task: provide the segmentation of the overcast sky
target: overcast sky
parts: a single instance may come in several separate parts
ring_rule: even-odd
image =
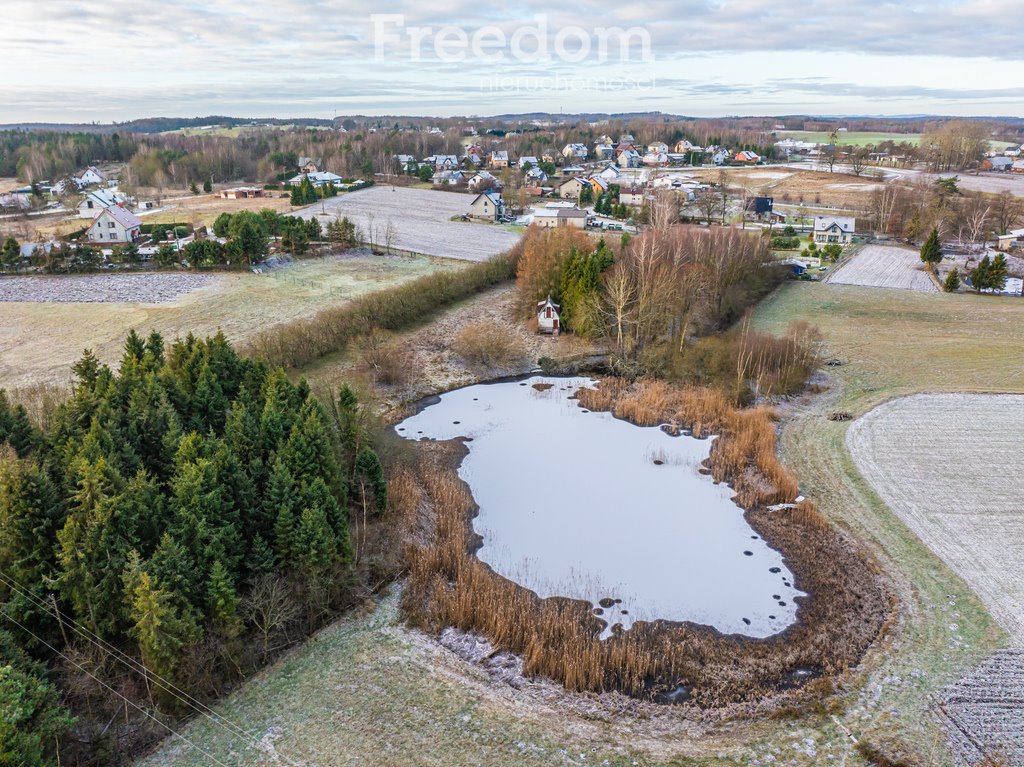
[[[1020,0],[670,0],[575,1],[561,4],[524,1],[491,12],[468,0],[421,0],[417,2],[328,0],[3,0],[0,46],[6,66],[0,80],[0,121],[103,122],[153,116],[190,116],[331,117],[337,114],[485,115],[526,111],[608,112],[656,110],[698,116],[769,114],[906,114],[1021,115],[1024,111],[1024,51],[1019,30]]]

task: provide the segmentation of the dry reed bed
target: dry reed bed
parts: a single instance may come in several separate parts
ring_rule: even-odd
[[[783,510],[769,511],[767,505],[796,502],[797,482],[776,459],[774,413],[770,408],[735,409],[721,393],[705,389],[677,389],[662,382],[603,379],[598,389],[581,389],[578,404],[591,410],[604,410],[643,426],[661,424],[699,436],[718,434],[707,467],[715,480],[731,483],[752,527],[784,555],[797,587],[810,595],[799,602],[798,622],[781,634],[762,640],[721,634],[709,627],[686,623],[640,622],[604,641],[598,639],[601,624],[588,603],[560,598],[539,599],[534,593],[498,575],[473,555],[479,542],[471,526],[477,509],[469,490],[455,473],[467,449],[462,442],[423,443],[424,458],[416,474],[406,471],[395,478],[392,498],[408,529],[406,554],[409,576],[403,595],[403,611],[412,624],[437,633],[448,626],[483,634],[497,647],[522,655],[525,674],[551,677],[574,691],[618,691],[648,699],[680,686],[688,688],[691,702],[704,708],[751,703],[786,689],[812,697],[831,689],[834,678],[856,664],[879,632],[891,608],[876,570],[853,544],[837,532],[807,500]],[[801,682],[820,675],[824,678],[806,685]]]

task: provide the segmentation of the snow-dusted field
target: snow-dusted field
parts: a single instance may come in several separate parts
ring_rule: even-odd
[[[830,274],[826,281],[830,283],[911,290],[921,292],[938,292],[938,289],[928,274],[921,269],[922,264],[918,252],[908,248],[874,245],[867,245],[862,248],[848,261]]]
[[[396,427],[405,438],[447,440],[465,436],[473,440],[459,470],[480,508],[472,526],[484,541],[476,556],[499,573],[543,597],[566,596],[591,602],[610,626],[619,623],[627,629],[634,620],[666,619],[712,625],[721,632],[766,638],[794,623],[799,596],[782,556],[755,533],[732,498],[734,490],[698,472],[714,443],[688,436],[672,437],[657,427],[639,427],[604,412],[590,413],[569,397],[583,386],[593,385],[592,379],[534,377],[524,381],[477,385],[452,391]]]
[[[389,225],[392,232],[392,247],[432,256],[472,261],[481,261],[509,249],[518,241],[520,234],[500,225],[451,221],[452,216],[467,214],[474,195],[424,189],[378,185],[364,190],[340,195],[304,209],[296,213],[304,218],[318,217],[324,225],[332,218],[345,216],[356,223],[365,239],[371,239],[381,247],[385,246]]]
[[[171,302],[194,290],[214,284],[220,279],[218,275],[193,273],[156,273],[117,274],[94,274],[74,276],[17,276],[0,278],[0,302],[87,303],[131,303],[154,304]]]
[[[963,767],[994,763],[986,761],[987,756],[998,754],[1005,760],[1002,765],[1024,765],[1024,649],[1006,649],[998,652],[957,683],[945,691],[940,710],[957,764]]]
[[[1024,426],[1024,395],[920,394],[883,403],[851,425],[845,441],[859,470],[885,502],[917,536],[973,588],[996,621],[1011,634],[1015,645],[1024,648]]]

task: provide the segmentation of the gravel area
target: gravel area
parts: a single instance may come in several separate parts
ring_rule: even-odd
[[[923,292],[938,292],[938,288],[927,273],[923,269],[918,252],[911,249],[896,247],[875,245],[868,245],[863,247],[848,260],[831,273],[827,279],[828,283],[899,289]]]
[[[921,394],[886,402],[856,421],[847,432],[846,442],[857,468],[888,506],[928,546],[977,593],[994,619],[1009,633],[1015,646],[1024,648],[1024,510],[1020,501],[1024,491],[1024,441],[1020,425],[1024,420],[1024,395]]]
[[[472,261],[481,261],[509,249],[519,240],[520,234],[501,225],[450,220],[453,216],[467,214],[475,195],[433,190],[379,185],[368,189],[340,195],[296,212],[305,219],[318,217],[324,225],[332,218],[346,216],[356,223],[365,239],[371,239],[382,248],[386,245],[388,226],[392,233],[391,247],[432,256]]]
[[[157,304],[171,302],[190,292],[213,284],[219,279],[217,275],[186,273],[149,273],[145,274],[104,274],[69,276],[39,276],[7,277],[0,279],[0,302],[51,303],[130,303]]]

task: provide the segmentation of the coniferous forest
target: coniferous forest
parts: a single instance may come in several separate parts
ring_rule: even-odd
[[[194,712],[198,702],[218,695],[353,602],[368,574],[367,527],[379,523],[388,498],[384,473],[354,394],[347,386],[319,400],[306,387],[260,361],[240,357],[221,335],[203,340],[191,336],[168,345],[156,332],[144,339],[132,331],[116,373],[88,352],[73,366],[74,392],[40,422],[0,391],[0,610],[0,706],[9,707],[0,722],[14,722],[14,731],[0,734],[0,743],[13,744],[13,753],[0,753],[0,764],[49,765],[59,748],[66,764],[117,764],[167,731],[163,724]]]

